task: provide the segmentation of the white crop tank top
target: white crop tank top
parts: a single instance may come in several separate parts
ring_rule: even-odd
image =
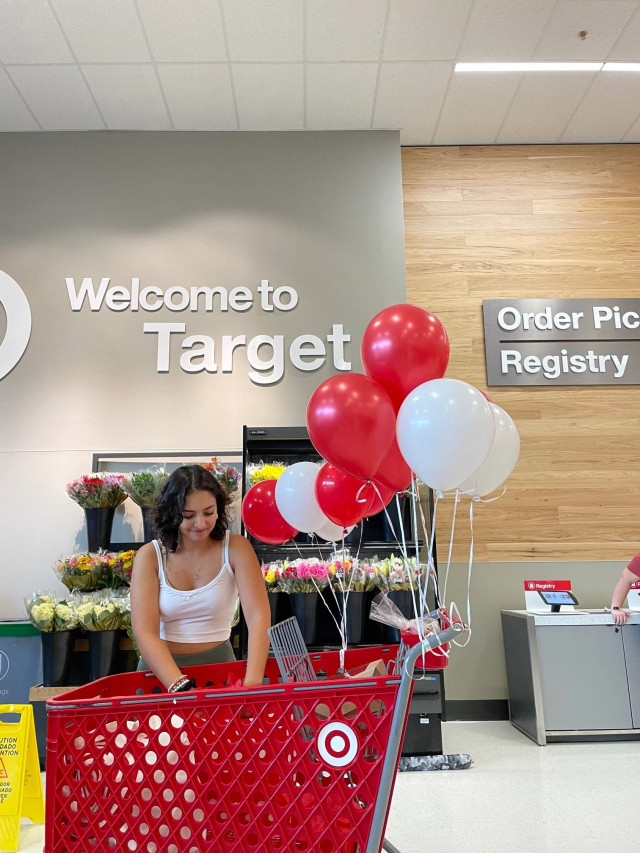
[[[160,637],[168,641],[188,643],[213,642],[223,642],[229,638],[238,594],[234,573],[229,562],[229,531],[226,531],[223,547],[223,563],[220,571],[207,585],[196,589],[184,591],[173,588],[167,581],[165,571],[166,550],[157,539],[153,541],[158,561],[160,628]]]

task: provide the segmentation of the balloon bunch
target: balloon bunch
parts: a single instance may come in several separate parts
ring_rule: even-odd
[[[396,493],[409,488],[414,474],[438,493],[455,489],[480,498],[499,487],[515,467],[519,452],[519,433],[509,415],[475,387],[460,380],[443,378],[449,359],[449,340],[444,326],[436,316],[419,306],[400,304],[382,310],[368,324],[361,343],[361,357],[366,374],[340,373],[321,383],[312,394],[307,407],[306,421],[310,439],[325,463],[299,462],[287,468],[278,480],[267,480],[253,486],[244,497],[242,512],[244,525],[255,538],[271,544],[281,544],[303,531],[335,543],[364,518],[382,510]]]

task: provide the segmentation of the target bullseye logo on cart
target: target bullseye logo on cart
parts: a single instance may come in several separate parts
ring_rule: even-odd
[[[4,338],[0,344],[0,380],[5,376],[17,365],[25,351],[31,334],[31,311],[26,295],[17,282],[6,273],[0,270],[0,303],[6,315],[6,330]]]
[[[352,762],[357,754],[358,746],[357,736],[347,725],[337,722],[326,724],[318,735],[317,744],[318,750],[323,761],[333,767],[342,767]]]

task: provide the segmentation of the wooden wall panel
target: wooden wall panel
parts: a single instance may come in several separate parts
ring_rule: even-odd
[[[446,326],[453,347],[447,376],[465,380],[486,392],[515,419],[522,439],[521,457],[503,498],[492,503],[474,505],[475,558],[480,561],[545,560],[577,561],[626,560],[640,550],[640,387],[599,386],[508,388],[486,387],[481,300],[495,298],[640,298],[640,145],[568,145],[423,148],[406,148],[402,151],[408,301],[432,310]],[[467,498],[458,505],[453,561],[466,561],[470,540]],[[454,499],[445,496],[438,509],[438,547],[440,564],[446,557]]]

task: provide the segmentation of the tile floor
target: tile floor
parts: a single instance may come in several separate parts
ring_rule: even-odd
[[[402,773],[398,776],[386,836],[403,853],[440,853],[447,848],[455,853],[501,853],[508,850],[523,853],[636,853],[640,850],[640,742],[536,745],[506,722],[470,723],[451,722],[443,725],[444,752],[470,753],[474,761],[470,770]],[[42,853],[44,828],[24,822],[20,837],[20,853]]]

